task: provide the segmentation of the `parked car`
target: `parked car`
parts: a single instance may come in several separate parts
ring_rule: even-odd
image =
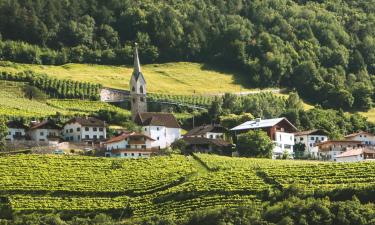
[[[63,150],[59,149],[56,150],[55,149],[53,153],[59,155],[64,155],[65,153]]]

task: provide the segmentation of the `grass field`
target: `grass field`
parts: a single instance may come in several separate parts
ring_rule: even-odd
[[[203,64],[184,62],[178,62],[176,63],[154,64],[142,65],[142,70],[147,82],[147,87],[149,92],[187,95],[198,94],[212,94],[228,92],[237,92],[255,90],[244,86],[243,84],[248,83],[243,76],[232,72],[225,72],[214,69],[208,68]],[[110,66],[98,65],[76,64],[68,64],[60,66],[50,66],[42,65],[22,64],[6,62],[0,62],[0,71],[17,72],[27,70],[44,73],[57,78],[64,79],[68,79],[80,81],[86,81],[94,83],[99,83],[106,87],[109,87],[128,90],[128,86],[133,68],[130,66]]]
[[[286,189],[291,185],[301,188],[302,193],[310,195],[319,189],[319,194],[328,195],[333,191],[342,191],[344,194],[349,187],[353,192],[348,193],[354,195],[353,191],[362,191],[366,188],[372,188],[375,184],[374,163],[327,163],[308,161],[299,161],[237,158],[203,154],[197,154],[193,157],[178,155],[153,157],[149,159],[128,160],[124,159],[102,158],[74,156],[36,155],[17,155],[0,157],[0,197],[8,199],[8,205],[0,208],[0,215],[10,209],[11,213],[33,213],[57,212],[71,216],[89,213],[96,214],[100,212],[105,212],[115,217],[123,215],[123,219],[145,217],[156,215],[170,215],[181,219],[185,213],[193,210],[217,207],[234,207],[252,204],[256,207],[269,200],[265,193]]]

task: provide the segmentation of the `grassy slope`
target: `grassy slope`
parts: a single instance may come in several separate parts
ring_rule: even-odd
[[[255,90],[244,87],[242,84],[246,83],[241,76],[234,73],[220,71],[206,68],[203,64],[182,62],[176,63],[142,65],[142,71],[147,81],[149,92],[167,93],[174,94],[193,94],[195,92],[199,94],[209,94],[229,92],[237,92]],[[5,71],[16,72],[26,70],[30,70],[47,74],[58,78],[92,82],[102,84],[103,86],[122,89],[128,89],[128,85],[132,71],[132,66],[110,66],[98,65],[76,64],[68,64],[60,66],[50,66],[25,64],[7,63],[3,62],[4,67],[0,65],[0,71]]]
[[[90,101],[76,100],[57,100],[51,99],[44,101],[40,101],[32,100],[25,98],[22,89],[25,84],[18,82],[0,81],[0,115],[12,116],[35,117],[46,117],[52,115],[54,115],[58,112],[64,115],[87,114],[97,111],[100,109],[107,109],[115,111],[120,111],[126,114],[130,113],[129,111],[118,108],[103,102]]]

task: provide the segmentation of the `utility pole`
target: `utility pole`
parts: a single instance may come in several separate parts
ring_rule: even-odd
[[[193,92],[193,100],[194,98],[193,105],[193,128],[195,128],[195,98],[194,100],[195,96],[195,89]]]

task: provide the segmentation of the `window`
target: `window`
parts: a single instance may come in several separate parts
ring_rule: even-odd
[[[78,134],[77,139],[78,140],[80,140],[80,136]]]
[[[124,152],[124,156],[127,156],[129,154],[125,153]]]
[[[11,132],[8,132],[8,135],[11,135]]]
[[[158,126],[157,128],[158,132],[160,128]]]
[[[157,137],[157,141],[158,140],[161,138]]]
[[[140,93],[142,93],[143,95],[144,89],[143,91],[143,86],[141,84],[140,89]]]
[[[147,131],[147,128],[144,128],[144,131]]]
[[[85,131],[89,131],[89,127],[85,127]]]
[[[94,126],[93,131],[97,131],[97,128],[95,127]]]
[[[324,139],[324,137],[321,137],[322,142]]]
[[[146,149],[146,145],[142,145],[141,147],[142,149]]]
[[[143,154],[139,153],[138,152],[138,156],[141,156]]]
[[[77,130],[78,133],[80,130],[79,126],[76,130]]]
[[[302,137],[300,137],[300,141],[303,141],[305,139]]]
[[[93,139],[96,140],[97,139],[97,135],[93,135]]]
[[[210,139],[213,139],[213,135],[210,135]]]
[[[73,129],[71,127],[70,132],[71,133],[73,133]]]
[[[314,139],[314,137],[312,137],[309,139],[313,141]]]
[[[44,132],[40,132],[40,136],[44,136]]]
[[[142,96],[140,99],[141,102],[144,102],[144,98]]]
[[[66,133],[68,133],[68,129],[66,129]]]
[[[101,139],[104,139],[104,136],[102,135],[101,134],[99,138]]]
[[[135,87],[133,85],[132,90],[134,93],[135,91]]]
[[[89,135],[85,135],[85,139],[89,139]]]
[[[99,131],[103,131],[103,128],[101,127],[100,126]]]
[[[131,156],[134,156],[134,153],[131,153]]]
[[[72,137],[71,135],[70,140],[73,141],[73,136]]]
[[[134,97],[132,100],[134,104],[136,100],[135,99]]]

